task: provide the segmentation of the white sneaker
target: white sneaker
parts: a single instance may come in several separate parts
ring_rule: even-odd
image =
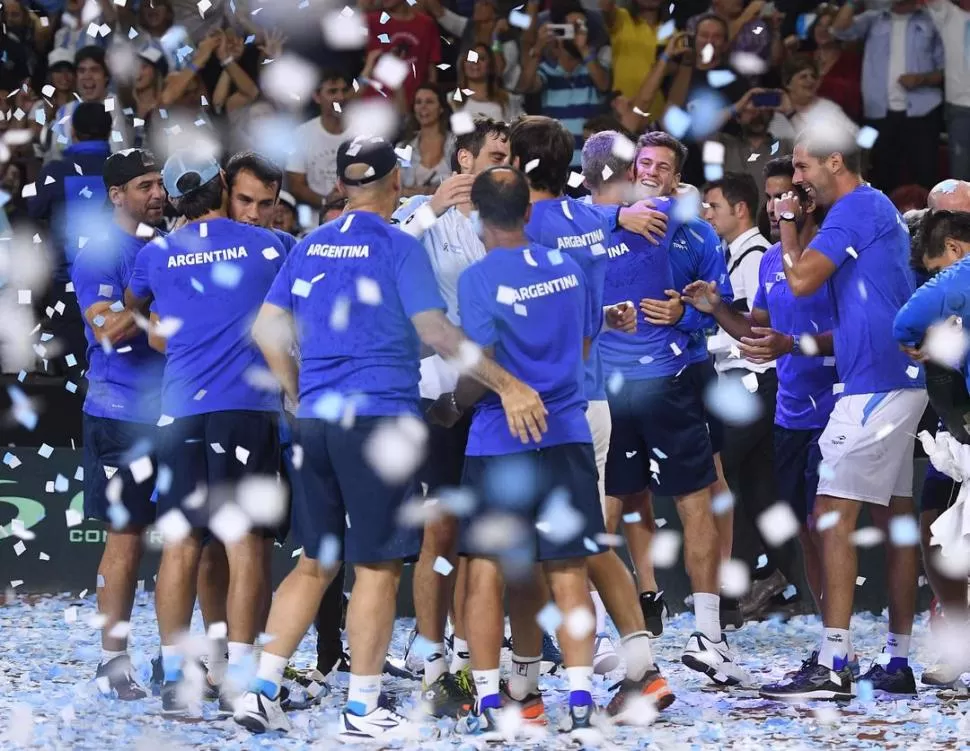
[[[746,671],[737,664],[737,656],[729,647],[726,636],[722,635],[720,642],[714,642],[699,632],[693,632],[681,657],[684,665],[706,675],[717,684],[722,686],[747,685],[751,684],[751,678]]]
[[[595,636],[593,663],[594,673],[598,675],[604,675],[609,673],[616,669],[619,665],[619,658],[616,652],[609,635],[604,632]]]
[[[367,715],[360,716],[352,714],[344,710],[341,716],[338,738],[342,743],[358,743],[378,740],[383,742],[397,740],[423,740],[434,739],[437,735],[437,728],[425,728],[390,709],[380,706]]]
[[[236,723],[255,733],[261,733],[272,730],[290,731],[291,725],[280,705],[279,696],[275,699],[270,699],[260,693],[247,692],[236,702],[236,708],[233,718]]]
[[[921,681],[924,685],[948,687],[958,684],[963,671],[950,664],[944,662],[940,662],[924,670],[922,674]]]

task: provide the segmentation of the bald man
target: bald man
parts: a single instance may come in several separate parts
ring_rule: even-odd
[[[934,212],[942,210],[960,212],[970,212],[970,182],[962,180],[948,179],[935,185],[929,194],[927,201],[929,210]]]

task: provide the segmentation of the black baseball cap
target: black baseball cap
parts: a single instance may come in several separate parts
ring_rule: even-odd
[[[103,180],[106,188],[125,185],[130,181],[148,173],[161,171],[161,167],[152,152],[141,149],[132,148],[112,154],[105,163],[103,170]]]
[[[391,173],[398,163],[398,158],[391,143],[378,136],[359,136],[351,140],[343,142],[338,149],[336,160],[338,178],[344,185],[356,187],[376,182]],[[369,168],[360,179],[347,178],[346,170],[353,164],[366,164]]]

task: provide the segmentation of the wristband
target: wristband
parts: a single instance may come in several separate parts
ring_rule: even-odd
[[[790,335],[792,342],[791,348],[788,354],[795,355],[802,355],[804,354],[801,348],[799,338],[793,335]]]
[[[661,62],[666,63],[670,61],[670,59],[666,52],[661,52],[659,56],[658,55],[658,60]]]
[[[186,66],[190,70],[194,73],[199,75],[200,69],[193,61],[189,61]]]
[[[221,61],[221,67],[225,68],[234,63],[236,59],[232,56],[230,56]]]

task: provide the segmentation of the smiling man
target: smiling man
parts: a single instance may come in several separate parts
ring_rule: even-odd
[[[297,241],[295,237],[273,226],[283,180],[283,171],[269,159],[255,152],[249,151],[235,154],[227,162],[225,171],[229,190],[229,217],[235,221],[265,228],[274,233],[288,254]]]

